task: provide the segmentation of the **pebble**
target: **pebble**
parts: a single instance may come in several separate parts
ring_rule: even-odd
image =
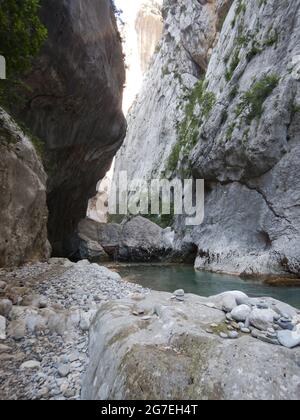
[[[231,325],[234,329],[239,330],[240,328],[239,324],[235,322],[232,322]]]
[[[176,290],[173,294],[176,298],[180,297],[184,297],[185,295],[185,291],[183,289],[180,289]]]
[[[233,321],[233,319],[230,313],[227,313],[226,315],[226,319],[229,321]]]
[[[2,281],[0,281],[0,290],[4,290],[6,288],[7,284],[6,282]]]
[[[11,301],[12,300],[6,299],[1,299],[0,302],[0,315],[6,317],[6,319],[9,315],[12,309],[13,305]]]
[[[221,332],[219,335],[220,337],[224,339],[228,339],[229,338],[228,334]]]
[[[250,334],[251,332],[252,331],[248,328],[243,328],[242,327],[241,332],[245,334]]]
[[[24,362],[20,367],[21,370],[31,370],[40,369],[41,365],[41,363],[35,360],[31,360],[31,361]]]
[[[68,376],[70,372],[70,366],[67,364],[63,364],[58,367],[58,373],[60,377],[64,378]]]
[[[6,318],[5,318],[2,316],[0,316],[0,340],[5,340],[6,338]]]
[[[234,331],[228,333],[230,334],[228,335],[230,339],[235,339],[239,338],[239,336],[238,332]]]
[[[0,345],[0,354],[7,353],[9,353],[11,350],[12,349],[8,346],[1,344]]]
[[[277,325],[284,330],[288,330],[292,331],[294,328],[294,326],[290,320],[283,318],[283,319],[281,318],[278,322],[277,320]]]
[[[211,334],[215,333],[212,331],[214,330],[209,329],[206,329],[206,333]]]

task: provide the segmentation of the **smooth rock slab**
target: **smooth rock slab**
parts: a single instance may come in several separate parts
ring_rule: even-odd
[[[235,340],[221,340],[218,334],[210,335],[206,331],[211,324],[223,325],[225,318],[224,313],[216,309],[205,307],[206,299],[199,296],[189,295],[185,304],[179,306],[170,299],[171,295],[167,293],[151,292],[144,300],[145,309],[147,313],[156,306],[156,316],[148,323],[141,323],[140,318],[130,316],[136,302],[130,299],[124,299],[102,305],[91,326],[89,354],[90,363],[83,379],[82,398],[88,400],[130,400],[141,399],[166,400],[185,399],[208,400],[272,400],[299,399],[300,373],[299,369],[300,349],[289,350],[283,347],[276,347],[258,340],[248,335],[243,335]],[[210,297],[207,302],[212,302]]]

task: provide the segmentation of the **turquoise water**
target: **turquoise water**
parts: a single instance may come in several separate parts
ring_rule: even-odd
[[[269,296],[287,303],[299,309],[300,309],[300,288],[294,287],[279,287],[269,286],[258,281],[243,280],[238,277],[226,275],[222,275],[196,271],[192,266],[165,266],[145,265],[135,264],[137,265],[123,266],[121,265],[113,268],[126,280],[158,291],[172,292],[182,287],[186,293],[191,293],[207,297],[227,291],[232,290],[239,290],[244,292],[251,297],[264,297]]]

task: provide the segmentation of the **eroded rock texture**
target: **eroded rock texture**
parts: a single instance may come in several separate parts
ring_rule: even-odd
[[[79,248],[79,257],[83,257],[93,259],[90,255],[94,253],[94,259],[103,260],[109,256],[112,260],[139,262],[161,261],[171,255],[172,248],[172,242],[173,236],[168,229],[164,229],[152,222],[140,216],[137,216],[120,224],[112,223],[99,223],[93,220],[87,218],[82,220],[78,226]],[[89,253],[85,252],[88,248]]]
[[[94,319],[90,331],[90,364],[83,381],[82,398],[89,400],[216,400],[298,400],[300,396],[300,382],[299,367],[300,347],[290,350],[269,344],[245,334],[238,334],[236,339],[220,339],[219,332],[227,330],[224,312],[212,307],[210,299],[192,295],[186,296],[184,303],[171,299],[172,295],[160,292],[152,292],[145,297],[140,294],[117,302],[109,302],[101,307]]]
[[[267,2],[235,0],[234,2],[218,1],[202,2],[165,0],[164,5],[165,28],[161,47],[130,116],[128,136],[117,158],[117,171],[129,168],[129,177],[143,177],[147,179],[154,176],[192,175],[206,180],[206,216],[203,224],[188,231],[183,219],[175,221],[179,249],[183,239],[198,245],[197,267],[202,269],[240,273],[247,275],[266,274],[300,276],[300,247],[299,168],[300,88],[299,65],[300,10],[298,2],[273,0]]]
[[[7,267],[19,265],[28,261],[45,259],[49,256],[50,248],[47,239],[47,219],[48,213],[46,203],[46,176],[41,161],[28,137],[22,132],[5,111],[0,108],[0,233],[0,267]]]
[[[45,0],[41,12],[41,16],[50,33],[47,42],[34,66],[33,71],[25,81],[30,88],[25,94],[25,107],[15,110],[18,115],[45,144],[46,167],[48,174],[49,235],[55,255],[71,255],[70,239],[80,219],[85,216],[88,200],[95,192],[97,182],[103,177],[110,166],[113,157],[124,139],[126,125],[121,109],[122,93],[125,75],[121,43],[110,0]]]

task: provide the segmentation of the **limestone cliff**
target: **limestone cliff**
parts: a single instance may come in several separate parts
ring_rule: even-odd
[[[253,0],[217,1],[179,1],[165,0],[163,12],[165,25],[161,47],[148,74],[142,91],[131,112],[127,138],[117,158],[116,169],[128,169],[129,178],[142,177],[148,178],[165,173],[168,177],[179,173],[206,179],[205,222],[188,232],[183,221],[175,220],[178,248],[184,240],[194,242],[198,247],[197,267],[202,269],[240,273],[246,275],[261,274],[300,275],[300,249],[299,170],[300,86],[298,68],[300,27],[300,5],[298,1],[271,0],[267,2]]]
[[[127,113],[141,87],[144,75],[148,68],[154,53],[161,38],[163,25],[161,12],[162,4],[162,0],[133,0],[124,9],[124,24],[122,28],[123,48],[126,60],[126,86],[124,94],[123,110]]]
[[[122,110],[122,94],[125,76],[121,42],[110,0],[44,0],[41,12],[42,21],[48,28],[48,39],[29,76],[24,81],[29,88],[24,92],[25,106],[14,110],[18,117],[30,127],[31,131],[45,142],[45,163],[48,175],[49,236],[55,255],[70,255],[72,251],[72,236],[79,220],[85,216],[88,200],[95,192],[97,182],[103,177],[110,166],[113,157],[123,141],[126,125]]]
[[[29,139],[6,113],[0,108],[0,214],[0,267],[7,267],[19,265],[28,261],[46,259],[49,255],[50,249],[47,239],[47,218],[48,214],[46,203],[46,176],[41,161]]]

